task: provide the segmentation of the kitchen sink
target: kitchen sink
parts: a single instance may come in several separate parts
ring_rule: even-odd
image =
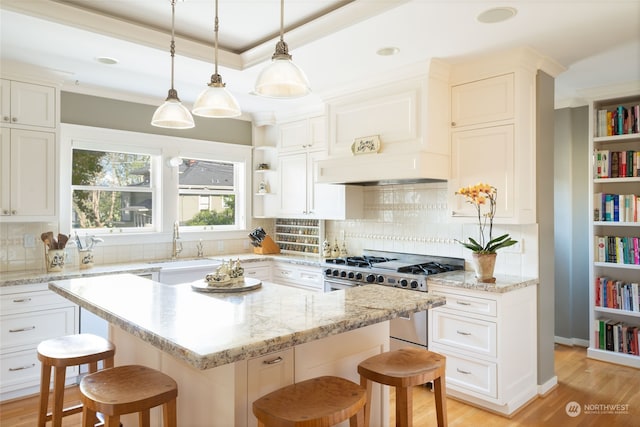
[[[218,259],[204,258],[195,258],[191,259],[181,259],[161,261],[152,261],[148,263],[162,268],[162,270],[170,270],[186,268],[198,267],[217,266],[221,264],[221,261]]]

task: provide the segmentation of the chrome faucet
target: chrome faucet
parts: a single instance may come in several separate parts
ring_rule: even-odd
[[[172,255],[172,259],[176,259],[178,254],[183,250],[182,243],[178,241],[180,240],[179,231],[179,223],[177,220],[174,224],[173,231]]]

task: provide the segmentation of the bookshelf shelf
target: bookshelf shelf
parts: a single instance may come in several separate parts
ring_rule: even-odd
[[[590,260],[589,284],[590,310],[590,333],[588,357],[609,362],[640,368],[640,334],[640,311],[606,307],[603,292],[607,293],[609,301],[615,301],[616,295],[621,299],[620,288],[611,288],[613,281],[624,285],[627,290],[640,280],[640,264],[636,255],[637,248],[635,239],[640,238],[640,203],[635,199],[636,205],[625,204],[625,213],[618,209],[627,197],[637,197],[640,193],[640,158],[637,153],[640,149],[640,118],[638,114],[640,102],[640,90],[634,92],[591,101],[589,108],[590,114],[589,147],[592,154],[590,195],[592,208],[589,212],[591,243],[589,250]],[[632,292],[624,294],[626,306],[637,307],[637,302],[630,303],[628,297]],[[623,255],[627,263],[603,262],[598,260],[620,260]],[[616,246],[618,240],[626,242],[623,250]],[[598,287],[597,283],[603,283],[610,280],[608,288]],[[616,218],[624,221],[608,220]]]

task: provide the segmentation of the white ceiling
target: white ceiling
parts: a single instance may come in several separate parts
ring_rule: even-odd
[[[354,0],[350,1],[286,0],[284,14],[287,42],[294,61],[307,73],[314,94],[295,100],[262,99],[251,94],[256,76],[271,58],[279,32],[281,3],[277,0],[219,0],[220,73],[229,90],[235,95],[247,117],[320,108],[323,100],[344,91],[391,79],[423,64],[434,56],[454,63],[483,53],[523,46],[532,47],[568,69],[556,78],[556,106],[567,106],[594,88],[638,82],[640,78],[640,0],[495,0]],[[169,0],[0,0],[0,57],[3,69],[37,67],[64,78],[63,90],[138,101],[158,105],[164,100],[170,85],[170,57],[169,53],[171,8]],[[176,37],[175,86],[183,102],[190,106],[209,80],[213,70],[213,30],[214,0],[187,0],[176,4]],[[480,12],[496,6],[506,6],[518,9],[515,17],[499,24],[482,24],[475,19]],[[386,46],[399,47],[399,54],[388,57],[376,55],[376,50]],[[95,60],[103,56],[117,58],[117,65],[104,65]]]

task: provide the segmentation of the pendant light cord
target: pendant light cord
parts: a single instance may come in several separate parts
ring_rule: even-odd
[[[215,8],[214,31],[215,36],[214,41],[214,65],[215,63],[214,74],[218,76],[218,32],[219,28],[218,9],[218,0],[216,0],[215,3]]]
[[[170,52],[171,54],[171,91],[174,92],[174,67],[175,45],[175,39],[174,41],[175,33],[175,6],[176,0],[171,0],[172,10],[172,22],[171,29],[172,27],[171,36]],[[176,96],[177,98],[177,93]]]
[[[280,22],[280,39],[283,43],[284,41],[284,36],[283,38],[284,32],[284,0],[281,0]]]

